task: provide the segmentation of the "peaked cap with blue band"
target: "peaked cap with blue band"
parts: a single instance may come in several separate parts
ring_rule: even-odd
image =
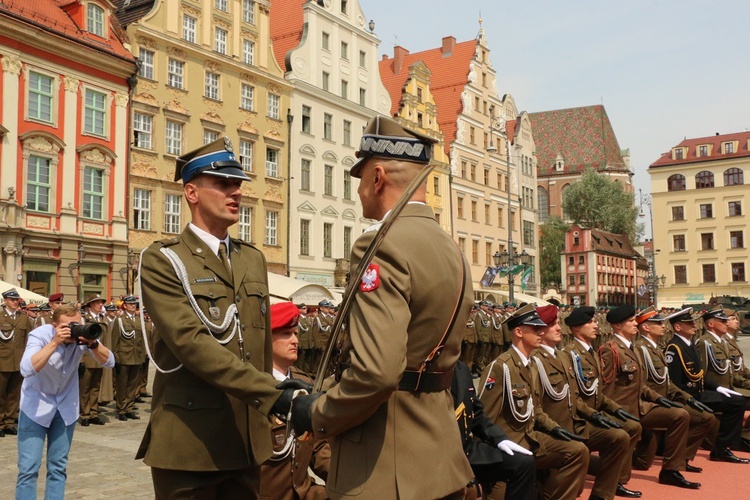
[[[368,122],[363,133],[360,144],[360,148],[355,154],[359,160],[351,169],[350,174],[356,178],[360,178],[360,172],[366,161],[371,158],[392,159],[424,164],[428,164],[431,158],[433,144],[438,143],[436,139],[427,136],[407,129],[394,120],[385,116],[377,115]]]
[[[185,154],[176,159],[175,181],[182,179],[184,184],[201,174],[213,175],[220,177],[248,181],[252,180],[244,173],[241,163],[236,159],[230,138],[224,137],[203,146]]]

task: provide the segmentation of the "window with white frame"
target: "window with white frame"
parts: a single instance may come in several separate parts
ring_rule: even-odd
[[[104,37],[104,26],[105,14],[104,9],[97,5],[90,2],[87,7],[87,31],[100,37]]]
[[[204,145],[208,144],[215,141],[219,138],[219,132],[212,130],[208,129],[204,129],[203,140]]]
[[[148,190],[135,188],[133,192],[133,229],[138,230],[150,230],[151,191]]]
[[[226,12],[228,11],[228,0],[215,0],[215,7],[216,9],[221,11]]]
[[[300,189],[304,191],[311,191],[311,161],[306,159],[302,159],[301,164]]]
[[[244,171],[251,172],[253,171],[253,142],[251,141],[241,139],[239,145],[240,162]]]
[[[345,60],[348,60],[348,43],[344,41],[342,41],[340,47],[341,45],[341,58]]]
[[[343,79],[341,81],[341,97],[345,99],[348,99],[348,81]]]
[[[166,142],[166,150],[167,154],[176,156],[181,154],[182,148],[183,124],[168,120],[166,122],[165,136]]]
[[[243,42],[243,63],[250,65],[254,65],[254,61],[255,43],[249,40],[244,39]]]
[[[340,9],[342,14],[348,14],[348,0],[341,0]]]
[[[267,102],[268,108],[268,116],[273,119],[279,119],[279,114],[280,96],[275,94],[269,93]]]
[[[266,177],[277,178],[278,176],[278,150],[271,148],[266,148]]]
[[[347,146],[351,146],[351,127],[352,123],[348,120],[344,120],[343,123],[343,145]]]
[[[332,258],[332,242],[333,224],[329,223],[323,223],[323,256],[327,258]]]
[[[366,89],[362,88],[360,88],[359,91],[359,104],[363,106],[367,105],[366,104]]]
[[[185,15],[183,17],[183,39],[191,43],[196,43],[196,27],[197,21],[195,18]]]
[[[254,14],[255,6],[255,1],[251,0],[243,0],[243,21],[250,24],[255,24],[255,18]]]
[[[352,179],[351,174],[349,170],[345,170],[343,179],[343,196],[345,200],[352,200]]]
[[[164,232],[167,233],[176,234],[180,232],[181,228],[181,196],[176,194],[165,194],[164,207]]]
[[[50,159],[32,155],[28,158],[27,169],[27,181],[26,185],[27,195],[26,209],[41,212],[49,212],[50,203],[51,180]]]
[[[303,133],[310,134],[311,132],[311,107],[309,106],[303,105],[302,108],[301,130]]]
[[[351,252],[352,234],[352,228],[345,225],[343,236],[343,254],[344,258],[348,258]]]
[[[332,140],[333,131],[332,128],[332,123],[333,119],[332,115],[328,113],[324,113],[324,139],[328,140]]]
[[[238,235],[241,240],[248,242],[252,241],[252,207],[239,207],[239,216],[238,227],[239,233]]]
[[[276,246],[278,243],[277,234],[278,226],[278,212],[272,211],[268,210],[270,211],[266,211],[265,218],[265,239],[264,243],[267,245]]]
[[[106,104],[107,98],[106,94],[89,89],[85,91],[85,101],[84,105],[85,109],[84,118],[84,131],[87,133],[101,136],[105,136],[106,114]]]
[[[254,87],[248,84],[243,83],[241,86],[241,94],[240,107],[245,110],[252,111],[254,110]]]
[[[51,77],[33,72],[29,72],[28,95],[28,118],[47,122],[52,122],[53,88],[53,80]]]
[[[223,29],[216,27],[215,30],[215,37],[214,50],[219,53],[226,54],[227,40],[227,31]]]
[[[133,125],[134,133],[134,146],[138,148],[148,149],[152,149],[152,128],[153,116],[135,112],[134,115]]]
[[[179,89],[183,89],[184,85],[184,62],[182,61],[170,58],[168,62],[168,78],[167,85],[171,87]]]
[[[138,76],[146,79],[153,80],[154,78],[154,52],[150,50],[145,49],[141,47],[139,51],[138,59],[140,63]]]
[[[322,90],[327,91],[329,91],[330,79],[330,75],[328,72],[324,71],[322,73],[322,82],[321,87],[322,85]]]
[[[325,32],[322,32],[321,43],[322,49],[326,50],[330,50],[330,37],[329,33]]]
[[[302,219],[300,221],[300,255],[309,256],[310,240],[310,220]]]
[[[220,75],[210,72],[206,72],[205,77],[205,97],[215,100],[219,100],[220,94],[219,95],[220,83]]]
[[[324,194],[328,196],[333,196],[333,173],[334,167],[330,165],[324,165]]]
[[[359,66],[362,68],[366,68],[366,59],[367,55],[365,51],[361,50],[359,52]]]
[[[103,216],[104,182],[104,172],[102,169],[90,167],[84,167],[83,202],[82,217],[87,218],[101,220]]]

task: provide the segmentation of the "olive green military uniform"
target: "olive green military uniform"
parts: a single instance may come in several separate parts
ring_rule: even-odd
[[[148,355],[146,352],[144,356],[144,361],[141,365],[139,376],[139,380],[136,395],[137,398],[147,395],[148,374],[149,368],[149,360]],[[144,331],[144,340],[149,343],[149,348],[152,348],[153,343],[152,342],[154,327],[154,325],[150,318],[144,319],[145,330]]]
[[[491,346],[489,356],[489,360],[493,360],[502,353],[505,342],[503,331],[503,317],[499,312],[493,310],[490,314],[491,325],[490,340]]]
[[[80,409],[81,418],[87,420],[97,417],[99,412],[99,398],[103,373],[103,368],[86,349],[81,361],[84,367],[79,379]],[[83,316],[84,323],[100,323],[105,331],[109,328],[107,324],[104,320],[105,313],[98,315],[88,310]],[[99,341],[109,348],[109,346],[100,337]]]
[[[482,372],[486,365],[494,358],[490,358],[491,350],[491,334],[492,322],[489,313],[481,309],[477,311],[474,319],[476,332],[477,342],[474,361],[475,371]]]
[[[462,343],[461,354],[460,358],[469,368],[471,371],[473,369],[477,338],[475,326],[475,321],[476,311],[472,311],[468,317],[464,331],[464,338]]]
[[[296,363],[294,364],[303,372],[308,373],[312,373],[313,358],[314,352],[313,347],[312,328],[315,318],[309,315],[304,315],[300,314],[298,325],[299,355]]]
[[[731,363],[731,358],[727,344],[723,341],[714,333],[706,331],[705,335],[695,341],[695,346],[700,358],[702,366],[704,370],[704,380],[709,384],[713,386],[719,386],[731,389],[735,389],[733,371]]]
[[[312,373],[316,373],[320,364],[326,347],[331,334],[331,330],[335,317],[334,315],[325,313],[319,310],[317,315],[313,321],[312,338],[314,351],[314,355],[310,372]]]
[[[25,348],[28,335],[33,326],[30,318],[18,310],[13,315],[3,307],[0,311],[0,429],[13,429],[18,418],[21,389],[23,378],[20,372],[20,364]]]
[[[116,391],[117,412],[118,416],[133,412],[138,389],[141,366],[145,359],[143,332],[140,319],[138,315],[126,312],[114,321],[112,335],[112,349],[117,364]]]
[[[143,253],[140,278],[143,306],[147,308],[154,324],[152,360],[158,368],[153,383],[152,411],[149,424],[136,456],[151,467],[157,496],[173,494],[177,489],[201,489],[234,477],[239,491],[257,490],[258,468],[272,453],[269,412],[281,393],[275,388],[276,382],[270,374],[272,367],[269,298],[265,257],[253,245],[232,238],[229,250],[231,273],[202,239],[187,226],[180,236],[154,243]],[[204,320],[218,327],[210,331],[194,309],[167,255],[178,257],[184,268],[184,283],[189,289]]]

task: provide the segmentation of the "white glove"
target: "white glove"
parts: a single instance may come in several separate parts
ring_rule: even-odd
[[[497,448],[502,451],[509,455],[514,455],[514,452],[518,452],[522,454],[529,455],[533,455],[533,453],[525,448],[521,446],[510,440],[504,440],[497,444]]]
[[[738,396],[742,396],[740,393],[724,387],[720,386],[715,390],[726,397],[730,397],[730,395]]]

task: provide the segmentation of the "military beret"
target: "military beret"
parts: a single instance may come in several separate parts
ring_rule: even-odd
[[[635,307],[632,305],[626,304],[615,308],[608,312],[606,319],[610,324],[616,324],[624,321],[630,318],[635,316]]]
[[[301,303],[297,305],[298,309],[307,308],[307,305],[303,303]]]
[[[64,299],[64,294],[60,293],[55,293],[49,296],[49,302],[62,302]]]
[[[718,306],[714,308],[707,311],[703,313],[702,317],[704,321],[711,319],[726,320],[730,319],[724,314],[724,310],[722,306]]]
[[[695,319],[692,314],[693,310],[691,306],[682,310],[675,312],[665,318],[671,323],[669,324],[674,324],[680,322],[694,322]]]
[[[369,158],[378,158],[400,160],[423,164],[428,164],[431,158],[433,144],[438,143],[436,139],[427,136],[407,129],[394,120],[388,117],[378,115],[370,119],[366,126],[360,142],[360,149],[354,154],[359,160],[350,170],[351,176],[357,178],[361,177],[361,169]]]
[[[508,306],[513,308],[517,307],[517,304],[514,302],[509,302]]]
[[[522,325],[537,326],[547,326],[546,323],[541,320],[533,306],[530,304],[513,312],[504,322],[510,330]]]
[[[639,325],[647,321],[650,322],[661,322],[666,321],[666,318],[662,317],[655,308],[654,306],[651,306],[646,309],[640,312],[636,316],[636,321]]]
[[[548,326],[552,325],[557,319],[559,310],[557,306],[551,304],[536,308],[537,313],[540,319]]]
[[[98,294],[91,294],[82,304],[82,305],[86,306],[91,304],[92,302],[101,301],[106,303],[106,299],[105,299]]]
[[[19,299],[21,298],[18,292],[15,288],[12,288],[2,293],[2,297],[5,299]]]
[[[245,181],[252,180],[244,172],[241,164],[236,157],[230,139],[224,137],[187,153],[177,158],[174,181],[182,179],[183,185],[199,175],[204,174]]]
[[[595,308],[592,306],[581,306],[573,309],[564,321],[566,325],[571,327],[578,326],[582,325],[589,322],[594,318],[595,312]]]
[[[272,331],[289,328],[296,327],[299,317],[299,309],[291,302],[282,302],[271,305],[270,309],[271,321],[271,327]]]

